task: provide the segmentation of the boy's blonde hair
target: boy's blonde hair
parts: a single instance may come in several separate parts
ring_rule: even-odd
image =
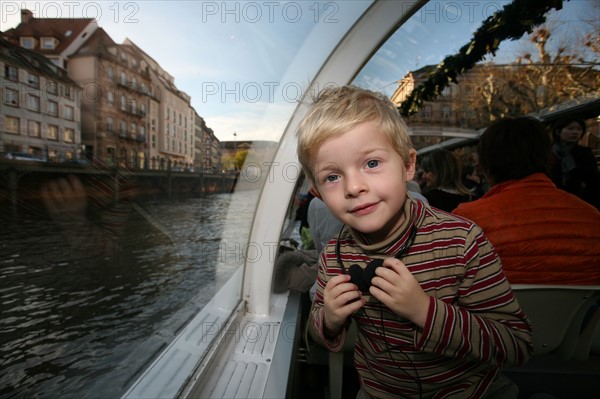
[[[315,157],[321,145],[327,140],[345,133],[363,123],[372,121],[378,124],[381,132],[385,134],[394,150],[399,154],[404,161],[408,163],[410,151],[413,147],[409,137],[407,127],[396,108],[390,100],[382,94],[352,86],[345,86],[341,87],[330,87],[323,90],[311,106],[297,130],[298,144],[298,155],[299,161],[306,175],[312,184],[315,185],[315,177],[311,168]]]

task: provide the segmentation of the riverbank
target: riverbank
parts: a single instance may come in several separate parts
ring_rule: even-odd
[[[40,189],[44,183],[54,179],[59,179],[68,176],[76,176],[86,188],[92,190],[101,188],[103,195],[109,195],[117,198],[124,193],[128,196],[140,201],[149,200],[176,199],[200,197],[207,194],[230,193],[235,189],[238,179],[238,174],[232,173],[215,173],[189,172],[166,170],[129,170],[121,168],[100,167],[93,165],[63,164],[9,161],[0,161],[0,206],[8,206],[16,210],[22,202],[36,202],[40,200]]]

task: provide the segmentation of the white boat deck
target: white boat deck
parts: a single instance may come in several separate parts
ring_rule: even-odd
[[[299,296],[295,294],[283,294],[273,295],[272,310],[268,316],[255,315],[247,313],[243,302],[237,304],[236,295],[227,288],[238,287],[242,275],[241,268],[236,275],[186,327],[129,389],[122,398],[175,398],[179,397],[212,398],[223,397],[232,398],[285,397],[289,376],[299,303]],[[230,318],[232,310],[237,316]]]

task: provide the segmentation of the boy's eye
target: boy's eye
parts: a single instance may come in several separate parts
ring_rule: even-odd
[[[326,177],[326,181],[329,182],[335,182],[339,177],[336,175],[329,175]]]
[[[367,168],[374,168],[378,166],[379,165],[379,161],[377,160],[369,160],[366,164]]]

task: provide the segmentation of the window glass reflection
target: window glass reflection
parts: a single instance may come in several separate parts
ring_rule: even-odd
[[[346,29],[369,5],[368,0],[345,3],[289,2],[177,2],[155,1],[134,3],[87,3],[76,6],[54,1],[51,9],[41,2],[35,8],[3,14],[0,54],[1,101],[0,118],[0,295],[1,308],[0,397],[87,396],[119,397],[244,263],[254,210],[282,131],[309,81]],[[32,31],[25,27],[57,17],[51,32],[38,32],[41,37],[29,41]],[[60,52],[74,39],[81,47],[68,57]],[[241,284],[230,295],[240,301]],[[328,28],[328,35],[311,33],[316,29]],[[86,19],[102,8],[96,21]],[[24,37],[28,50],[19,46]],[[72,15],[83,10],[91,15]]]

